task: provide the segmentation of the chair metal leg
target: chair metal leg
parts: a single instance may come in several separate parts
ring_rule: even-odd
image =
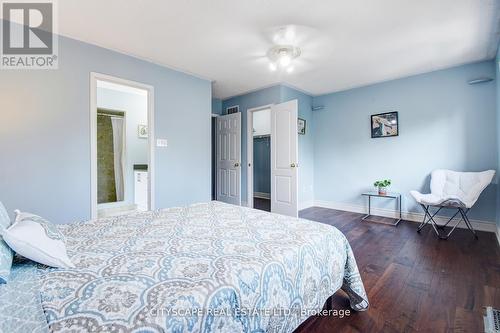
[[[439,212],[443,207],[440,207],[437,211],[432,214],[429,211],[429,205],[425,206],[426,205],[421,204],[422,208],[423,208],[425,213],[424,215],[424,219],[417,229],[417,232],[420,232],[424,226],[431,222],[431,225],[438,236],[439,238],[440,234],[438,230],[439,226],[435,221],[434,218]]]
[[[437,224],[433,218],[435,216],[432,216],[431,219],[431,224],[436,234],[439,238],[442,238],[440,232],[438,230],[439,225]]]
[[[457,215],[459,214],[459,210],[457,210],[457,211],[444,225],[440,225],[438,228],[442,230],[444,230],[444,229],[456,216]],[[459,219],[459,222],[456,224],[457,226],[460,221]]]
[[[459,210],[468,228],[473,234],[476,240],[478,237],[470,221],[467,216],[467,212],[468,213],[470,209],[465,210],[465,211],[461,208],[459,208]]]
[[[428,206],[424,206],[422,203],[421,205],[424,211],[424,216],[423,221],[422,221],[417,229],[417,232],[420,232],[422,228],[426,225],[428,221],[427,222],[428,210]]]
[[[424,211],[424,218],[418,227],[417,232],[420,232],[424,226],[430,223],[439,239],[447,240],[450,236],[455,230],[463,219],[467,227],[472,233],[476,239],[479,239],[467,215],[470,209],[458,208],[456,213],[443,225],[439,225],[434,219],[438,212],[445,207],[440,207],[437,211],[432,214],[429,212],[430,206],[421,205]],[[456,222],[448,233],[442,234],[438,229],[444,230],[445,227],[448,226],[451,221],[455,219],[455,218],[460,213],[460,218]]]
[[[440,234],[438,230],[437,227],[438,226],[434,219],[434,218],[439,211],[440,211],[442,207],[440,207],[437,211],[432,214],[429,211],[429,205],[426,206],[422,205],[423,209],[424,207],[425,213],[424,220],[421,226],[417,231],[418,232],[420,232],[422,228],[430,222],[433,229],[439,238]],[[425,221],[425,217],[428,217],[427,221],[426,219]]]
[[[461,218],[457,220],[457,221],[450,231],[444,236],[439,236],[440,239],[444,239],[444,240],[449,238],[452,233],[453,233],[455,229],[460,223],[462,219],[463,218]],[[443,227],[444,230],[444,226],[448,225],[450,221],[452,221],[454,218],[459,212],[457,209],[457,213],[454,214],[447,222]]]
[[[470,209],[458,208],[454,215],[443,225],[439,225],[434,219],[434,218],[439,212],[444,207],[442,206],[435,212],[431,214],[429,205],[420,204],[424,211],[424,217],[417,230],[419,233],[426,225],[430,223],[439,239],[448,239],[463,219],[467,227],[472,233],[476,239],[479,239],[467,215]],[[438,229],[442,230],[449,225],[450,222],[455,219],[455,217],[460,213],[460,218],[456,222],[448,233],[442,234]]]

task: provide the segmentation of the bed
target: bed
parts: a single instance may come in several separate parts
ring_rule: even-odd
[[[10,282],[0,287],[0,330],[4,332],[61,332],[78,331],[101,332],[291,332],[313,313],[322,309],[326,300],[341,288],[346,293],[354,310],[361,311],[368,308],[368,301],[351,248],[344,235],[332,226],[213,201],[189,206],[94,220],[58,226],[66,238],[68,253],[76,268],[72,269],[55,269],[21,260],[14,265]]]

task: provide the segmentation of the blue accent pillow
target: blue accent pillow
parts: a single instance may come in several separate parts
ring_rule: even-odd
[[[13,253],[9,246],[5,242],[1,236],[0,239],[0,284],[7,283],[8,276],[9,276],[12,264],[13,257]],[[5,208],[0,201],[0,234],[2,234],[3,230],[7,229],[10,225],[10,219]]]

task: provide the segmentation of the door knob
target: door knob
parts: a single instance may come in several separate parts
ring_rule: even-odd
[[[290,167],[291,166],[293,168],[297,167],[296,166],[296,164],[295,163],[291,163]]]
[[[240,165],[238,162],[234,164],[234,167],[239,167]]]

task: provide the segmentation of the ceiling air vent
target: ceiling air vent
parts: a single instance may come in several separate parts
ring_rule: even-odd
[[[228,107],[227,110],[226,108],[227,114],[231,114],[238,113],[239,111],[239,105],[237,105],[235,106]]]

